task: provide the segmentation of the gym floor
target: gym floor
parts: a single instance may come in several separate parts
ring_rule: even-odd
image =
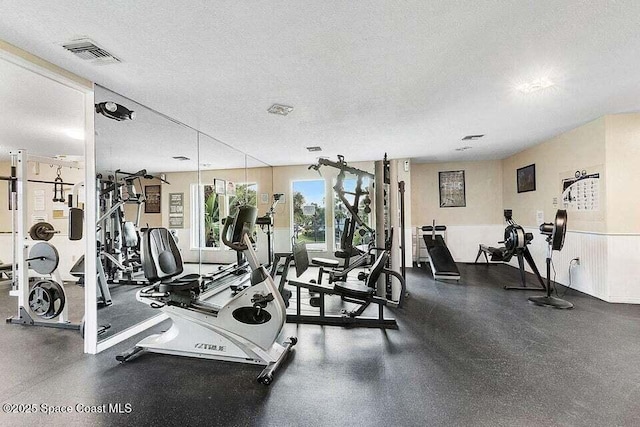
[[[63,405],[132,404],[130,414],[0,414],[0,425],[121,425],[376,425],[385,426],[466,425],[512,426],[519,425],[640,425],[640,311],[639,306],[610,304],[570,290],[565,297],[577,306],[572,312],[534,306],[526,301],[528,292],[502,290],[504,283],[518,284],[518,270],[507,266],[459,265],[464,280],[460,284],[434,282],[424,270],[409,269],[408,286],[410,296],[404,309],[395,311],[400,330],[354,329],[286,324],[284,335],[298,335],[299,341],[291,357],[269,388],[254,381],[261,369],[257,366],[149,354],[122,366],[115,361],[115,355],[135,344],[140,337],[133,338],[95,357],[81,354],[82,342],[78,332],[25,327],[1,323],[0,335],[4,376],[0,388],[0,403]],[[4,288],[0,293],[0,311],[5,317],[14,313],[15,301]],[[156,331],[168,328],[165,323],[155,327]]]

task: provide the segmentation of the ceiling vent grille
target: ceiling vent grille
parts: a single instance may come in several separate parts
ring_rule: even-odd
[[[317,152],[322,151],[322,148],[318,146],[310,146],[305,148],[310,152]]]
[[[63,43],[62,47],[75,55],[81,59],[98,65],[117,63],[121,62],[119,58],[116,57],[104,49],[88,38],[78,39]]]
[[[468,135],[462,138],[463,141],[472,140],[477,140],[485,136],[484,134],[480,134],[476,135]]]
[[[187,161],[191,159],[185,156],[174,156],[173,159],[181,161]]]

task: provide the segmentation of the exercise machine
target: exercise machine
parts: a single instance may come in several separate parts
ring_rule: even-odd
[[[366,215],[372,212],[371,205],[372,201],[369,189],[364,187],[365,180],[372,182],[375,176],[370,173],[348,165],[343,156],[338,155],[338,162],[323,158],[319,158],[318,163],[307,167],[320,172],[321,167],[331,167],[339,170],[333,189],[346,210],[347,215],[344,219],[343,230],[340,239],[340,249],[334,252],[335,257],[342,260],[342,266],[335,260],[323,258],[312,258],[311,263],[320,267],[318,280],[320,284],[324,271],[323,267],[329,268],[329,282],[337,281],[346,279],[348,273],[359,267],[371,265],[372,261],[368,248],[374,242],[375,231],[360,214],[360,203],[364,204],[363,210]],[[356,181],[354,191],[345,191],[344,184],[347,174],[354,176]],[[357,233],[358,233],[362,241],[369,241],[363,245],[353,244]]]
[[[546,295],[542,296],[533,296],[528,298],[529,301],[537,305],[544,306],[548,306],[560,309],[570,309],[574,307],[572,303],[560,298],[552,296],[551,269],[553,251],[560,251],[563,247],[565,239],[567,227],[567,210],[557,210],[554,223],[545,223],[541,224],[539,229],[542,234],[547,236],[546,240],[547,244],[546,265],[547,280],[546,283]]]
[[[42,221],[35,224],[26,231],[28,199],[27,194],[28,182],[34,182],[53,185],[54,202],[65,202],[63,187],[75,185],[63,181],[60,175],[61,167],[80,168],[79,163],[30,155],[24,150],[10,151],[11,163],[11,175],[0,179],[10,181],[9,193],[12,218],[12,246],[13,250],[12,275],[13,281],[10,295],[18,297],[18,307],[17,314],[6,319],[9,324],[79,330],[80,325],[69,322],[68,306],[63,282],[57,269],[60,259],[57,249],[49,242],[58,231],[49,223]],[[57,178],[53,181],[28,179],[28,161],[58,166]],[[69,237],[73,240],[82,239],[82,223],[77,220],[77,211],[69,210]],[[33,270],[39,277],[29,278],[29,270]],[[36,244],[26,239],[28,235]]]
[[[182,258],[173,238],[166,228],[150,228],[144,232],[142,242],[142,264],[145,275],[152,284],[138,291],[136,297],[140,301],[167,314],[172,321],[171,328],[166,332],[149,336],[128,351],[117,356],[117,360],[124,363],[148,352],[266,365],[257,380],[266,385],[271,384],[275,373],[298,340],[292,336],[281,345],[277,341],[286,318],[285,301],[267,270],[258,263],[251,238],[257,215],[257,208],[249,206],[239,207],[236,218],[227,218],[222,233],[224,243],[245,255],[251,268],[251,286],[240,292],[222,306],[217,306],[207,302],[207,292],[202,292],[200,276],[196,275],[179,276],[183,273]]]
[[[417,237],[418,267],[421,261],[420,252],[420,236],[423,240],[428,254],[426,258],[430,266],[433,276],[435,280],[460,280],[460,274],[457,266],[446,244],[444,237],[446,230],[446,225],[437,225],[434,219],[431,225],[418,228],[416,236]]]
[[[274,261],[273,236],[272,238],[274,224],[275,210],[276,207],[281,200],[284,195],[283,193],[274,193],[273,196],[273,202],[270,208],[267,213],[263,216],[257,218],[256,223],[264,231],[267,236],[268,260],[266,267],[270,267]]]
[[[476,264],[481,255],[484,255],[485,260],[489,265],[489,260],[487,254],[490,254],[492,262],[509,262],[514,255],[517,257],[520,274],[521,286],[511,286],[505,285],[503,289],[510,290],[527,290],[544,291],[546,287],[528,247],[531,243],[533,239],[533,234],[525,232],[525,230],[512,219],[512,209],[506,209],[503,214],[508,225],[504,232],[504,240],[498,243],[503,243],[505,246],[497,248],[486,245],[480,244],[475,261]],[[539,285],[528,286],[526,280],[525,260],[530,267],[538,281]]]
[[[287,315],[287,321],[294,323],[360,327],[389,328],[397,329],[396,319],[384,317],[384,306],[391,306],[398,307],[402,305],[406,286],[401,274],[385,267],[389,257],[389,250],[383,250],[376,259],[364,283],[349,281],[335,281],[329,285],[318,283],[289,280],[289,284],[296,287],[296,301],[295,312]],[[397,301],[391,301],[376,295],[377,281],[383,274],[394,276],[400,281],[402,288],[400,294],[401,298]],[[293,253],[296,269],[296,276],[300,277],[309,267],[309,260],[305,243],[297,243],[294,247]],[[326,302],[324,297],[328,295],[335,295],[340,297],[342,301],[355,304],[357,309],[351,310],[344,310],[338,315],[326,313]],[[318,314],[303,314],[301,302],[302,297],[301,288],[307,288],[313,295],[310,300],[311,306],[319,309]],[[378,317],[369,317],[363,316],[364,311],[372,304],[378,305]]]
[[[98,175],[96,180],[99,197],[99,218],[97,222],[97,235],[100,249],[100,261],[103,265],[104,272],[109,283],[118,284],[143,285],[148,284],[142,277],[139,250],[139,236],[142,208],[146,202],[146,197],[143,191],[142,179],[158,179],[164,183],[169,184],[166,180],[148,173],[145,168],[134,173],[116,170],[113,176],[103,179],[102,175]],[[125,205],[134,205],[136,210],[134,221],[127,220],[125,214]]]

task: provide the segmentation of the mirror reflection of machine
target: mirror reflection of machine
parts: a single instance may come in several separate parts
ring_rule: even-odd
[[[274,261],[273,236],[272,238],[274,223],[275,211],[276,207],[281,201],[284,194],[282,193],[273,193],[273,202],[270,208],[267,213],[263,216],[257,218],[256,223],[264,231],[267,236],[268,256],[268,262],[266,266],[267,268],[271,266]]]
[[[573,308],[573,304],[563,299],[551,295],[552,290],[551,277],[551,268],[553,251],[560,251],[563,247],[565,239],[567,227],[567,210],[558,210],[553,223],[544,223],[540,225],[540,230],[541,234],[546,235],[547,247],[546,263],[547,269],[546,295],[529,297],[529,301],[537,305],[554,307],[560,309],[569,309]]]

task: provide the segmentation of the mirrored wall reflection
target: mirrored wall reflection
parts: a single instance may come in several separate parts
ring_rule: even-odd
[[[96,166],[98,199],[97,217],[98,265],[97,297],[98,303],[98,339],[103,340],[159,314],[158,310],[136,300],[136,292],[149,283],[142,264],[141,243],[149,229],[159,227],[168,228],[178,242],[188,264],[184,272],[199,273],[199,253],[188,250],[192,235],[196,232],[191,221],[190,186],[198,183],[198,133],[143,106],[97,85],[95,92],[97,111],[95,121]]]
[[[67,196],[74,194],[73,203],[80,209],[84,205],[85,143],[85,96],[83,92],[37,72],[2,58],[0,62],[0,98],[5,106],[0,123],[0,310],[10,316],[7,328],[18,328],[26,334],[37,334],[39,352],[48,353],[46,345],[64,341],[82,351],[82,342],[79,332],[84,316],[84,289],[76,284],[78,279],[71,271],[74,264],[85,253],[85,241],[82,237],[82,220],[71,222]],[[11,189],[12,162],[16,166],[19,185]],[[31,377],[41,374],[33,364],[24,364]],[[31,323],[31,318],[39,328],[26,328],[21,322]],[[11,346],[11,337],[19,338],[7,330],[6,338]],[[18,228],[18,218],[22,214],[24,219],[23,227]],[[66,332],[56,331],[53,327],[64,327]]]
[[[275,249],[274,229],[276,216],[283,213],[282,207],[284,200],[284,193],[274,194],[273,185],[273,168],[262,162],[250,156],[246,156],[246,172],[245,183],[252,191],[247,192],[246,202],[258,208],[258,218],[256,230],[256,250],[260,262],[265,265],[270,265],[273,260]]]

